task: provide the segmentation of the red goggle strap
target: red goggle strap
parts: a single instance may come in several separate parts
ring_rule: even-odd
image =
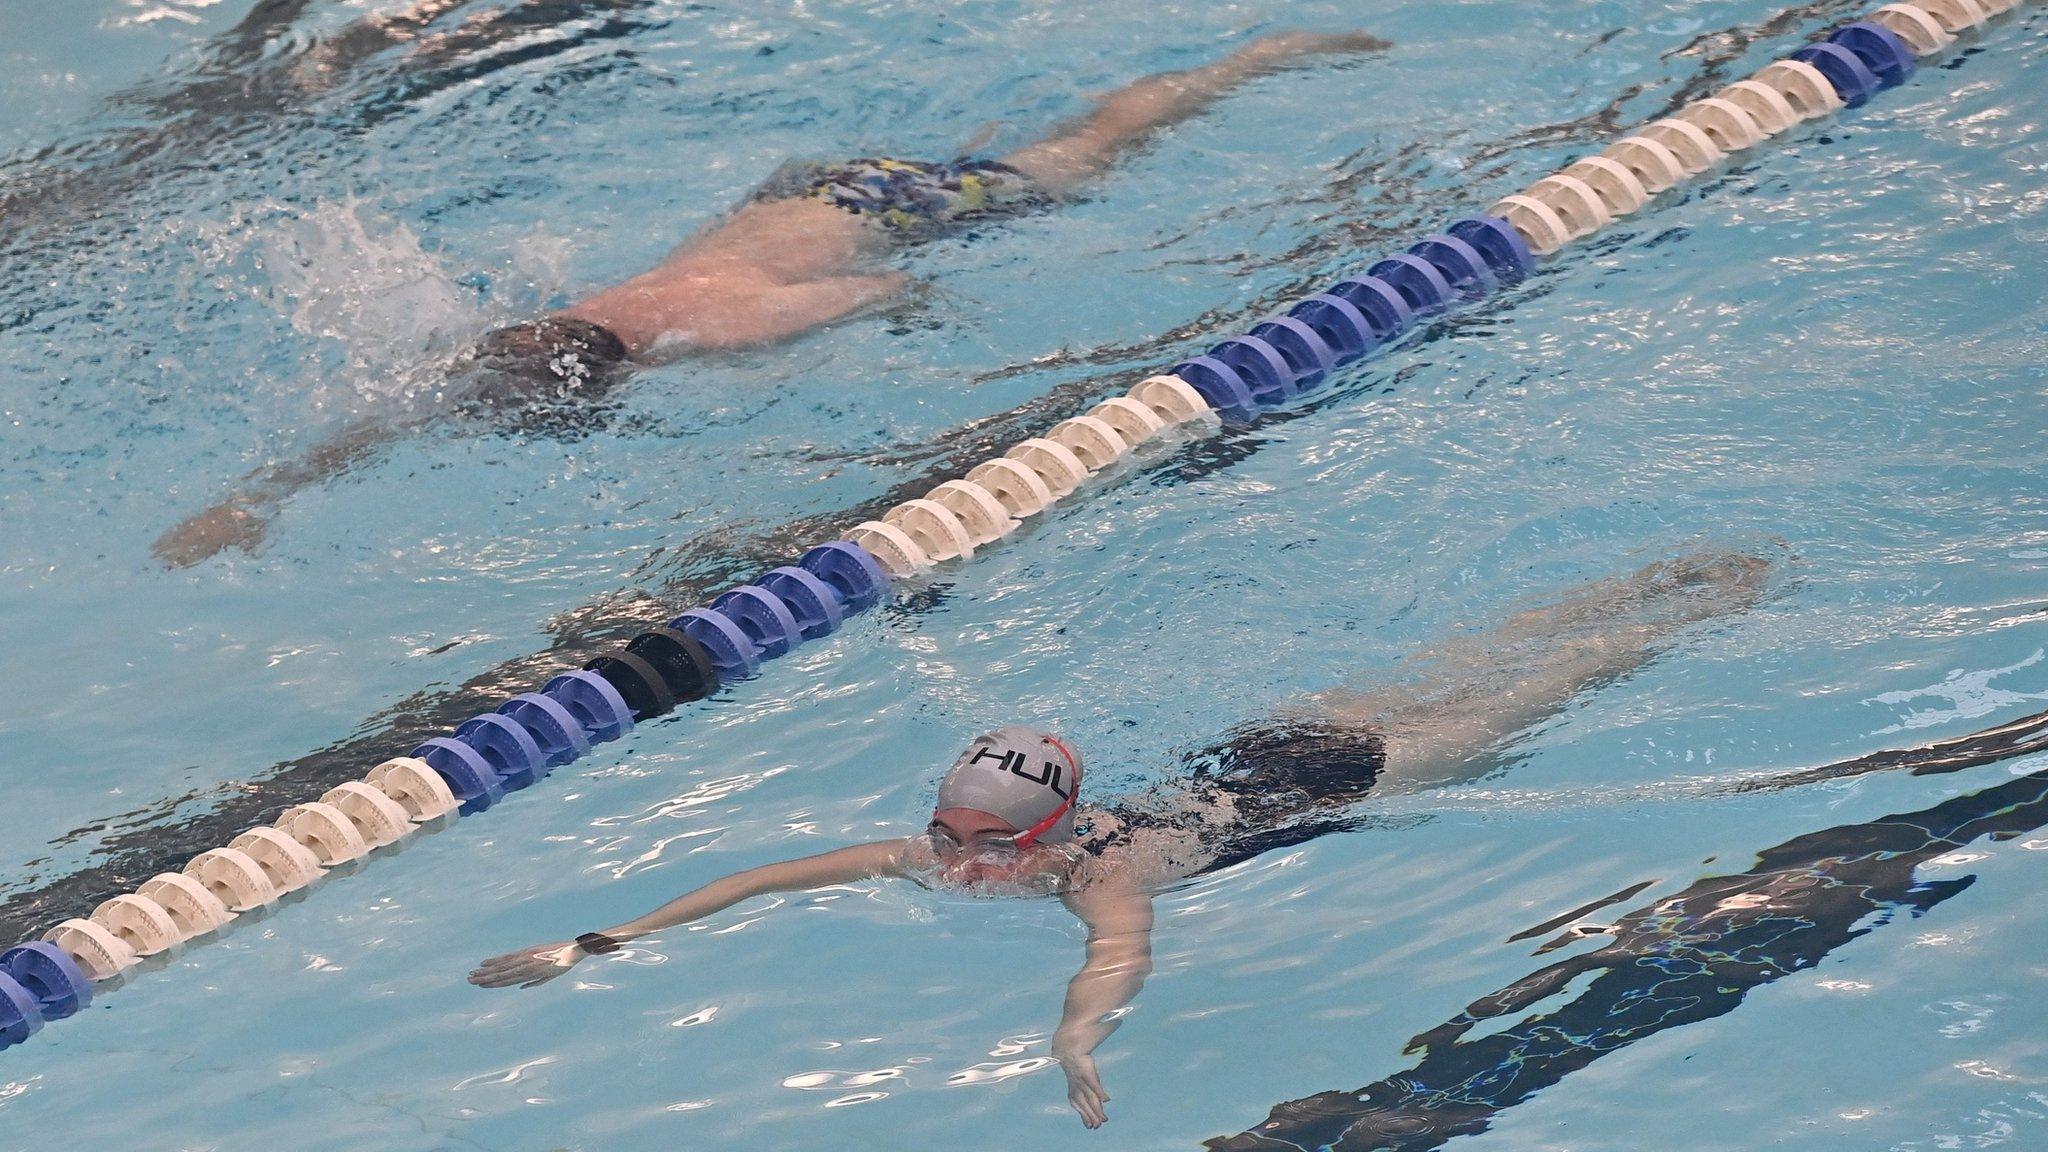
[[[1063,802],[1052,814],[1030,828],[1016,834],[1012,839],[1020,847],[1027,847],[1036,842],[1038,838],[1053,828],[1073,805],[1070,799]]]
[[[1045,739],[1055,746],[1065,759],[1074,775],[1074,785],[1068,798],[1064,801],[1046,818],[1030,828],[1016,834],[1012,839],[1020,847],[1028,847],[1053,828],[1073,806],[1072,794],[1077,793],[1079,785],[1079,767],[1072,753],[1063,742],[1049,734]]]

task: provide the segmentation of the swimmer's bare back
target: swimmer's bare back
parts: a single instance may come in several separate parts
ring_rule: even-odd
[[[700,231],[648,272],[589,296],[550,318],[521,326],[528,343],[545,343],[549,325],[580,325],[571,350],[612,349],[579,378],[577,357],[541,356],[542,377],[566,360],[573,371],[540,382],[572,401],[584,381],[617,379],[616,368],[685,354],[765,346],[899,301],[914,282],[907,273],[877,266],[878,259],[931,230],[892,225],[899,213],[864,211],[855,198],[820,195],[824,188],[804,195],[755,199]],[[1033,204],[1049,204],[1112,167],[1117,157],[1163,128],[1192,116],[1248,79],[1316,57],[1379,51],[1388,43],[1365,33],[1319,34],[1292,32],[1262,37],[1209,66],[1146,78],[1099,99],[1095,111],[1035,142],[966,175],[1013,180]],[[356,421],[300,459],[266,465],[247,474],[233,493],[164,533],[152,546],[157,558],[170,567],[189,567],[232,547],[251,552],[264,539],[270,521],[294,492],[367,463],[388,442],[442,413],[432,412],[408,421]],[[475,410],[456,394],[453,406]],[[930,170],[953,166],[903,165]],[[603,387],[581,389],[595,397]]]

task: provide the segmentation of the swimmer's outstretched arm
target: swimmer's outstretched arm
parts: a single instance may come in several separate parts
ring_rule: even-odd
[[[197,564],[232,546],[251,551],[263,539],[270,521],[284,501],[301,489],[334,478],[371,459],[404,429],[402,425],[385,421],[362,420],[351,423],[298,459],[264,466],[245,475],[239,486],[221,501],[168,530],[153,543],[152,552],[168,567],[181,568]]]
[[[631,357],[645,357],[665,337],[679,337],[697,349],[727,349],[771,343],[887,302],[903,294],[911,280],[900,272],[830,277],[797,284],[770,284],[753,277],[736,277],[711,283],[664,267],[609,290],[555,315],[596,323],[618,337]],[[190,567],[230,548],[254,550],[285,501],[304,488],[323,483],[371,460],[388,444],[442,413],[432,410],[404,420],[358,420],[296,459],[265,466],[248,473],[229,495],[162,534],[151,547],[155,555],[170,568]],[[468,365],[458,360],[447,403],[459,407],[475,395],[461,375]]]
[[[588,956],[622,943],[710,915],[748,898],[774,892],[800,891],[879,877],[904,876],[902,860],[909,840],[900,838],[846,847],[817,855],[752,868],[712,882],[675,899],[642,916],[596,933],[611,943],[592,941],[589,946],[576,940],[552,942],[523,949],[486,960],[469,974],[468,981],[481,987],[534,986],[554,979]]]
[[[1064,902],[1089,928],[1084,965],[1069,983],[1061,1022],[1053,1037],[1052,1055],[1059,1060],[1067,1078],[1070,1102],[1088,1129],[1097,1128],[1107,1121],[1104,1105],[1110,1098],[1103,1088],[1091,1053],[1116,1028],[1123,1009],[1136,997],[1151,969],[1150,941],[1154,915],[1149,896],[1140,891],[1098,884],[1067,895]]]

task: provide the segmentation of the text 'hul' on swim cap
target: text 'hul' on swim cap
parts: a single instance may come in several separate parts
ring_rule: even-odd
[[[936,809],[965,808],[990,814],[1021,830],[1013,839],[1022,847],[1036,842],[1063,843],[1074,835],[1074,805],[1082,774],[1080,758],[1056,736],[1023,726],[1008,726],[977,736],[954,762],[940,786]]]

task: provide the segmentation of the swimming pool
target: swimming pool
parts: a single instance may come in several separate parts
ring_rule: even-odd
[[[2028,121],[2041,17],[2025,9],[1996,36],[1854,116],[1796,133],[1559,263],[1514,298],[1356,368],[1331,402],[1249,437],[1257,452],[1108,487],[919,595],[915,609],[868,618],[680,723],[649,724],[538,790],[141,975],[101,1010],[5,1055],[7,1140],[49,1127],[183,1146],[603,1146],[653,1138],[937,1146],[969,1131],[1027,1147],[1075,1136],[1043,1051],[1078,944],[1056,907],[955,903],[890,888],[739,910],[569,987],[492,999],[458,982],[470,962],[596,913],[610,920],[731,867],[920,823],[937,771],[966,732],[1009,719],[1054,726],[1086,747],[1103,792],[1144,783],[1227,726],[1522,604],[1699,540],[1786,539],[1797,584],[1535,732],[1514,770],[1481,785],[1384,804],[1385,829],[1321,841],[1165,900],[1156,976],[1103,1057],[1119,1144],[1183,1147],[1260,1122],[1271,1105],[1399,1074],[1404,1042],[1553,960],[1508,937],[1615,891],[1654,882],[1613,914],[1748,866],[1755,851],[1993,787],[2008,766],[1727,797],[1700,785],[1958,733],[2039,709],[2039,464],[2040,130]],[[433,439],[294,503],[266,551],[167,577],[147,541],[250,464],[354,412],[404,404],[420,352],[646,262],[789,155],[943,154],[992,118],[1020,134],[1137,73],[1200,62],[1255,28],[1355,20],[1333,6],[957,15],[896,5],[819,16],[604,4],[418,75],[390,65],[322,82],[319,50],[294,51],[245,104],[183,96],[193,41],[242,13],[191,8],[201,26],[112,5],[15,42],[8,101],[88,170],[50,200],[10,207],[8,367],[9,891],[51,890],[87,865],[177,838],[234,795],[263,797],[271,766],[360,731],[424,686],[456,683],[586,625],[564,609],[668,581],[715,585],[755,534],[859,504],[936,459],[946,430],[1065,387],[1100,392],[1383,248],[1554,168],[1617,125],[1637,123],[1712,64],[1731,80],[1855,7],[1803,9],[1746,42],[1771,12],[1729,4],[1588,12],[1394,8],[1371,21],[1401,47],[1380,61],[1266,79],[1146,152],[1082,205],[928,250],[908,265],[937,286],[922,312],[643,377],[620,427],[576,442]],[[2040,921],[2020,897],[2035,855],[2027,835],[1928,864],[1928,878],[1979,877],[1919,920],[1902,917],[1711,1020],[1650,1035],[1496,1116],[1471,1146],[1933,1146],[2035,1141]],[[137,121],[147,155],[120,158]]]

